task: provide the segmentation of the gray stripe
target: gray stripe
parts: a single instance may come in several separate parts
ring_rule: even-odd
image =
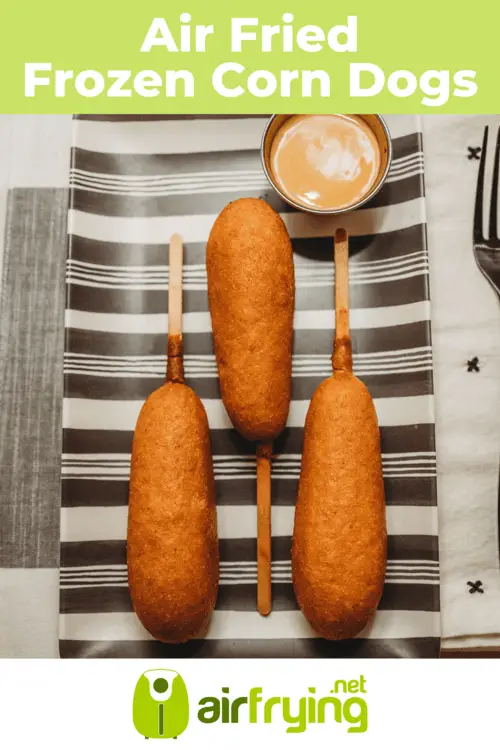
[[[295,210],[285,202],[269,187],[265,185],[253,188],[252,184],[245,186],[244,178],[241,178],[241,188],[221,192],[224,180],[220,178],[221,187],[214,185],[213,192],[197,193],[195,189],[188,193],[180,195],[154,196],[115,194],[102,191],[99,185],[94,186],[102,192],[96,192],[76,185],[72,192],[72,208],[89,213],[115,217],[126,216],[149,217],[170,215],[171,216],[199,213],[200,206],[203,206],[203,212],[217,214],[231,201],[245,197],[263,198],[279,213],[287,213]],[[423,193],[423,173],[385,184],[367,207],[372,208],[396,204],[421,197]]]
[[[168,293],[166,282],[162,288],[153,290],[147,289],[136,290],[132,289],[101,288],[83,285],[69,281],[70,295],[68,301],[68,309],[102,313],[154,314],[167,312],[168,306]],[[380,307],[414,303],[427,299],[427,279],[428,271],[423,269],[421,260],[416,270],[420,275],[404,279],[377,281],[360,285],[351,282],[350,303],[352,309]],[[308,287],[297,286],[295,293],[295,310],[315,310],[332,309],[334,304],[333,277],[330,285],[315,286],[314,281],[310,281]],[[183,305],[185,313],[208,310],[207,289],[197,291],[188,289],[183,292]],[[407,273],[406,269],[390,270],[398,274]]]
[[[71,235],[71,259],[89,263],[128,267],[140,265],[151,267],[168,264],[168,244],[131,244],[107,242],[97,242],[75,235]],[[370,262],[387,259],[391,260],[424,250],[424,225],[418,224],[404,229],[373,235],[351,237],[349,243],[351,268],[356,268],[358,263]],[[325,262],[325,260],[333,257],[332,239],[328,237],[316,237],[312,238],[293,238],[292,242],[297,262],[302,260]],[[184,243],[184,266],[205,263],[206,243]]]
[[[72,568],[86,566],[93,566],[126,565],[126,541],[87,541],[85,542],[62,542],[61,547],[61,568]],[[420,560],[437,562],[439,558],[437,537],[430,535],[389,535],[388,540],[388,559],[393,561],[402,560]],[[228,540],[224,539],[219,540],[220,558],[221,562],[254,562],[257,558],[257,541],[253,538]],[[272,556],[274,560],[290,560],[291,537],[272,537]]]
[[[131,612],[133,609],[128,588],[124,586],[119,587],[105,586],[64,588],[60,590],[61,613],[86,613]],[[386,583],[381,601],[379,605],[379,610],[402,610],[439,612],[439,580],[432,584],[405,583],[399,584]],[[220,585],[216,607],[217,610],[255,612],[257,584],[239,584],[237,585]],[[292,611],[298,609],[292,583],[272,583],[273,611]]]
[[[90,507],[123,506],[128,505],[129,480],[119,480],[63,478],[63,490],[62,507]],[[433,488],[435,480],[433,477],[399,477],[391,476],[384,479],[386,506],[402,505],[427,507],[436,504]],[[216,481],[216,490],[217,504],[221,506],[250,505],[256,502],[256,492],[255,477]],[[273,506],[295,506],[299,479],[294,478],[286,479],[274,477],[272,481]],[[435,467],[431,470],[435,474]]]
[[[157,388],[164,384],[165,377],[154,377],[142,378],[138,376],[128,377],[111,377],[95,376],[90,373],[76,373],[72,371],[67,377],[66,396],[78,398],[87,398],[91,388],[92,398],[103,399],[115,399],[118,393],[120,400],[138,400],[145,399]],[[426,365],[426,369],[418,372],[407,372],[379,375],[363,375],[362,379],[369,389],[373,398],[398,397],[432,394],[432,385],[429,379],[430,365]],[[219,382],[215,374],[207,378],[191,377],[186,373],[186,383],[202,398],[220,398]],[[292,400],[310,400],[316,388],[330,373],[324,376],[302,377],[294,377],[292,384]]]
[[[235,151],[224,151],[189,154],[145,154],[137,155],[94,152],[77,148],[72,148],[72,168],[86,171],[121,176],[172,175],[190,173],[248,170],[262,170],[259,150]],[[393,139],[393,158],[397,159],[408,156],[421,150],[421,137],[419,132]]]
[[[166,350],[166,337],[165,333],[157,334],[113,333],[97,331],[90,331],[67,328],[66,352],[113,356],[138,356],[163,355]],[[351,330],[354,354],[381,352],[401,351],[408,348],[429,346],[427,321],[421,321],[415,323],[372,329],[359,329]],[[333,330],[295,330],[294,335],[294,351],[295,355],[331,355],[333,339]],[[184,351],[185,355],[213,355],[213,342],[211,333],[187,333],[183,334]]]
[[[63,337],[64,281],[64,260],[66,240],[67,191],[63,189],[14,189],[9,192],[5,234],[5,248],[1,296],[0,363],[0,390],[2,405],[2,418],[0,422],[0,498],[0,567],[37,568],[57,567],[59,556],[60,445]]]
[[[123,453],[130,454],[133,434],[126,431],[96,430],[82,430],[68,428],[64,429],[64,452],[73,454],[82,453]],[[384,426],[380,428],[382,448],[383,453],[435,451],[433,424],[422,424],[406,426]],[[256,447],[233,430],[213,430],[211,436],[212,451],[214,455],[252,455]],[[299,428],[287,428],[274,442],[276,454],[300,454],[302,448],[303,430]]]

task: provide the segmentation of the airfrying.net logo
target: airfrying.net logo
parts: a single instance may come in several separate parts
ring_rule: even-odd
[[[203,697],[197,703],[197,720],[204,724],[273,724],[282,722],[289,734],[304,733],[310,724],[339,724],[344,726],[348,733],[365,733],[368,728],[368,708],[366,700],[366,678],[362,675],[357,679],[346,680],[339,679],[332,682],[329,691],[320,691],[315,687],[308,687],[306,693],[300,697],[276,696],[266,696],[262,687],[252,687],[246,695],[234,696],[229,687],[220,687],[220,693]],[[133,704],[133,722],[138,732],[147,738],[177,738],[186,728],[189,721],[189,700],[186,686],[181,676],[172,669],[153,669],[144,673],[137,682]]]
[[[133,720],[136,730],[146,738],[163,739],[176,738],[186,729],[189,719],[189,701],[186,686],[183,679],[176,671],[168,669],[151,669],[142,674],[136,685],[133,701]]]

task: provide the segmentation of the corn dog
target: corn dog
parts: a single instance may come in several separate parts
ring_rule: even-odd
[[[338,640],[356,636],[366,625],[378,606],[382,594],[386,561],[386,534],[384,492],[378,423],[373,402],[364,384],[353,375],[348,310],[348,253],[347,234],[338,229],[335,239],[336,328],[332,376],[320,384],[313,396],[306,419],[302,463],[295,517],[292,551],[292,573],[294,589],[300,608],[314,629],[324,638]]]
[[[158,640],[170,643],[182,643],[201,634],[208,624],[217,596],[219,565],[214,480],[207,415],[199,398],[184,382],[182,360],[181,311],[182,247],[179,236],[171,239],[170,260],[168,363],[167,382],[148,397],[140,412],[134,435],[131,465],[127,545],[129,586],[134,610],[146,629]]]
[[[209,303],[222,400],[235,428],[248,440],[257,441],[257,518],[258,578],[257,607],[262,616],[271,612],[271,472],[272,442],[286,426],[291,396],[292,346],[294,302],[294,272],[292,246],[285,226],[279,215],[261,199],[240,199],[230,204],[221,212],[212,229],[207,245],[207,270]]]
[[[294,277],[292,249],[287,231],[279,215],[264,201],[257,199],[240,199],[230,204],[221,212],[212,229],[207,245],[207,268],[209,303],[212,322],[214,345],[219,375],[222,400],[234,426],[248,440],[263,442],[272,441],[285,427],[290,404],[294,297]]]

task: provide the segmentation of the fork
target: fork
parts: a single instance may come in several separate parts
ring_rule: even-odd
[[[489,213],[489,224],[488,237],[483,236],[483,200],[485,188],[485,171],[488,141],[488,126],[485,126],[478,175],[474,213],[473,236],[473,247],[476,263],[483,274],[500,297],[500,240],[497,225],[498,194],[500,165],[500,127],[497,134]],[[500,479],[499,477],[497,525],[499,556],[500,558]]]

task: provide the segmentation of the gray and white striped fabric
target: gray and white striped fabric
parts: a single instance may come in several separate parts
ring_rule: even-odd
[[[353,641],[332,644],[316,637],[297,608],[291,583],[290,546],[305,414],[314,389],[329,373],[334,321],[332,235],[336,222],[296,213],[278,199],[264,179],[258,152],[264,119],[81,118],[75,121],[67,273],[63,474],[61,541],[60,647],[64,657],[258,657],[262,656],[305,657],[435,657],[439,651],[439,586],[432,366],[422,147],[419,120],[412,116],[387,117],[393,140],[394,161],[387,183],[369,207],[340,219],[351,235],[351,297],[355,371],[366,383],[374,397],[381,428],[389,540],[386,584],[380,608],[371,626]],[[185,244],[184,293],[184,326],[186,379],[203,400],[210,422],[216,481],[221,560],[220,594],[209,631],[204,639],[177,648],[156,643],[143,629],[132,611],[126,580],[126,530],[129,462],[134,425],[144,398],[164,381],[167,320],[167,241],[173,231],[182,234]],[[287,429],[275,444],[279,456],[273,466],[273,613],[266,619],[256,613],[256,568],[255,449],[234,432],[220,400],[207,302],[204,244],[217,213],[230,201],[243,196],[262,196],[281,213],[293,239],[296,276],[296,301],[292,401]]]

